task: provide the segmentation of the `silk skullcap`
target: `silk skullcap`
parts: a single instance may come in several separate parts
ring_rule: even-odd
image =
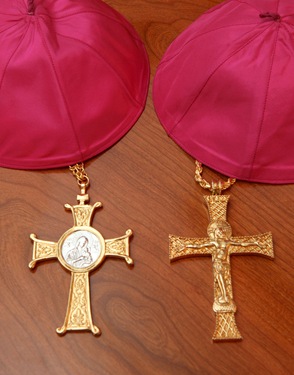
[[[206,12],[186,29],[168,48],[156,72],[153,88],[154,105],[160,121],[171,138],[189,154],[206,165],[226,175],[249,181],[272,183],[294,183],[294,0],[228,0]]]
[[[133,27],[117,12],[100,0],[1,0],[0,13],[0,113],[1,117],[0,138],[0,165],[4,167],[27,169],[53,168],[83,161],[105,150],[121,138],[137,120],[145,105],[149,81],[149,67],[147,55],[144,47]]]

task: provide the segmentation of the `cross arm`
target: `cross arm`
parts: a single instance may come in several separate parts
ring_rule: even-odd
[[[133,233],[131,229],[128,229],[125,235],[114,239],[109,239],[105,240],[106,249],[105,251],[105,255],[107,256],[120,257],[125,259],[125,260],[129,265],[133,264],[133,261],[131,257],[130,259],[129,252],[129,238],[132,234]]]
[[[272,235],[269,231],[267,233],[255,235],[256,236],[249,236],[231,237],[230,242],[231,246],[229,248],[229,253],[232,254],[254,254],[266,256],[272,258],[274,258],[273,244]]]
[[[173,235],[169,235],[169,254],[170,260],[176,260],[181,258],[194,256],[197,255],[211,255],[214,247],[212,242],[207,238],[200,238],[180,237]]]
[[[57,258],[58,248],[58,244],[54,242],[39,240],[35,234],[31,234],[30,237],[33,241],[33,255],[32,260],[29,264],[29,268],[33,269],[38,261],[45,260],[52,258]]]

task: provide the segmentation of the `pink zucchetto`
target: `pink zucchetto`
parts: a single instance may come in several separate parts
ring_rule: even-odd
[[[145,48],[132,26],[116,11],[100,0],[1,0],[0,17],[0,166],[5,167],[25,169],[35,169],[59,167],[83,161],[100,153],[118,141],[134,124],[144,109],[149,83],[149,66]]]
[[[227,0],[208,11],[187,28],[170,46],[164,56],[157,70],[153,87],[154,105],[159,118],[169,136],[190,155],[204,164],[226,175],[243,180],[279,184],[294,182],[294,0]]]

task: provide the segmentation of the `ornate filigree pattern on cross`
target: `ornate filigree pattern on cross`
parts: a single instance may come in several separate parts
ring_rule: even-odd
[[[199,255],[208,255],[212,256],[214,281],[214,298],[213,309],[216,314],[216,327],[213,336],[213,340],[240,340],[242,338],[235,321],[236,306],[233,297],[230,263],[230,255],[235,254],[253,254],[266,256],[272,258],[274,257],[272,238],[271,232],[263,234],[247,236],[232,237],[232,232],[230,224],[226,221],[227,207],[229,195],[213,195],[204,197],[207,205],[210,218],[210,222],[207,229],[208,237],[204,238],[197,238],[179,237],[174,235],[170,235],[170,242],[169,246],[170,260],[174,261],[181,258]]]
[[[32,260],[29,264],[30,269],[34,268],[37,262],[53,258],[57,258],[64,268],[71,272],[71,283],[66,316],[63,325],[57,329],[57,333],[64,334],[70,330],[90,330],[95,335],[101,334],[99,328],[93,324],[91,312],[90,295],[89,273],[101,265],[106,256],[110,256],[123,258],[129,264],[133,264],[133,260],[129,257],[129,238],[132,234],[132,230],[128,229],[123,237],[105,240],[97,230],[90,226],[93,214],[95,209],[102,206],[99,201],[92,206],[84,203],[89,199],[88,194],[82,194],[77,197],[79,204],[74,206],[66,204],[65,208],[72,211],[74,222],[74,226],[64,233],[61,237],[58,242],[44,241],[37,238],[34,233],[30,236],[33,241],[33,255]]]

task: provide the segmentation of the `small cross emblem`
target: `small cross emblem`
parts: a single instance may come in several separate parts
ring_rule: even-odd
[[[232,232],[230,224],[226,220],[227,207],[229,195],[213,195],[204,197],[209,210],[210,222],[207,230],[208,234],[208,238],[193,238],[181,237],[170,235],[170,242],[169,249],[171,261],[177,260],[181,258],[199,255],[212,255],[214,283],[214,298],[213,309],[216,315],[216,328],[213,336],[213,340],[240,340],[242,338],[235,321],[236,306],[233,297],[230,264],[230,255],[235,254],[253,254],[266,256],[272,258],[274,257],[272,238],[271,233],[267,233],[253,236],[232,237]]]
[[[125,259],[128,265],[133,264],[133,260],[129,257],[129,238],[132,234],[132,230],[128,229],[123,237],[105,240],[97,230],[90,226],[93,214],[96,208],[103,206],[99,201],[92,206],[84,203],[89,200],[88,194],[82,194],[77,196],[79,204],[74,206],[66,204],[65,208],[72,211],[74,222],[74,226],[64,233],[61,237],[58,242],[45,241],[38,239],[34,233],[29,236],[33,241],[33,256],[29,266],[32,270],[38,261],[57,258],[63,267],[71,272],[71,282],[66,316],[63,325],[55,331],[59,334],[64,334],[70,330],[89,330],[95,335],[101,334],[99,328],[93,324],[91,312],[90,295],[89,273],[99,267],[107,256],[119,257]]]

